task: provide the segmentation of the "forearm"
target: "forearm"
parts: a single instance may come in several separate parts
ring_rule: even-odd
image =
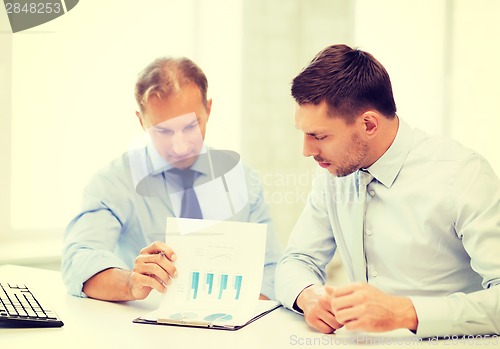
[[[413,303],[410,298],[404,297],[396,297],[395,300],[394,308],[397,312],[396,317],[397,324],[396,328],[403,328],[408,329],[414,332],[417,330],[418,324],[418,318]]]
[[[131,292],[130,283],[130,279],[131,271],[129,271],[117,268],[109,268],[94,275],[83,284],[83,291],[88,297],[110,301],[124,301],[135,300]]]
[[[120,255],[115,254],[114,249],[118,240],[121,228],[120,223],[110,211],[102,209],[98,209],[99,205],[97,203],[93,205],[88,204],[96,210],[85,210],[72,221],[68,226],[66,230],[63,245],[63,252],[61,264],[61,271],[63,278],[65,284],[71,294],[80,297],[89,296],[83,292],[83,284],[95,275],[104,270],[112,268],[130,269],[131,265],[127,265]]]

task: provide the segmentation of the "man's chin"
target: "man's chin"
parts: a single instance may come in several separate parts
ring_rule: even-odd
[[[329,167],[328,170],[330,173],[331,174],[336,177],[345,177],[351,174],[356,171],[346,171],[341,169]]]
[[[190,157],[181,159],[176,159],[175,161],[171,161],[170,164],[174,167],[180,169],[187,169],[191,167],[196,161],[198,157],[198,155]]]

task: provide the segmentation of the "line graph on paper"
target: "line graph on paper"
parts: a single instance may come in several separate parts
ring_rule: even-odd
[[[233,256],[232,256],[228,254],[218,254],[209,257],[209,261],[213,263],[228,263],[233,262]]]
[[[239,252],[237,247],[233,246],[228,246],[217,244],[211,244],[204,246],[195,248],[194,251],[193,262],[197,265],[202,265],[207,268],[218,269],[224,269],[230,266],[235,266],[238,262],[238,256]]]

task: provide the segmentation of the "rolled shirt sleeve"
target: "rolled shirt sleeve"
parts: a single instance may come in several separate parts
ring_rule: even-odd
[[[276,298],[286,307],[293,310],[296,299],[303,289],[313,284],[323,284],[326,279],[325,265],[332,259],[336,246],[325,205],[325,193],[321,188],[325,179],[325,175],[318,172],[313,182],[312,190],[308,197],[305,207],[302,213],[294,227],[284,254],[280,260],[276,272]]]

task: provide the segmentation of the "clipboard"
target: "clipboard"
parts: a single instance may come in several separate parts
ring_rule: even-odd
[[[226,321],[223,319],[225,314],[213,314],[216,315],[220,315],[220,320],[215,319],[213,320],[194,320],[187,318],[164,318],[160,317],[154,319],[147,315],[134,319],[132,323],[156,325],[178,326],[210,329],[234,331],[238,330],[259,319],[264,316],[281,307],[281,304],[275,301],[267,300],[259,300],[257,304],[256,310],[251,318],[245,321],[241,321],[237,323],[232,323],[230,320]]]

